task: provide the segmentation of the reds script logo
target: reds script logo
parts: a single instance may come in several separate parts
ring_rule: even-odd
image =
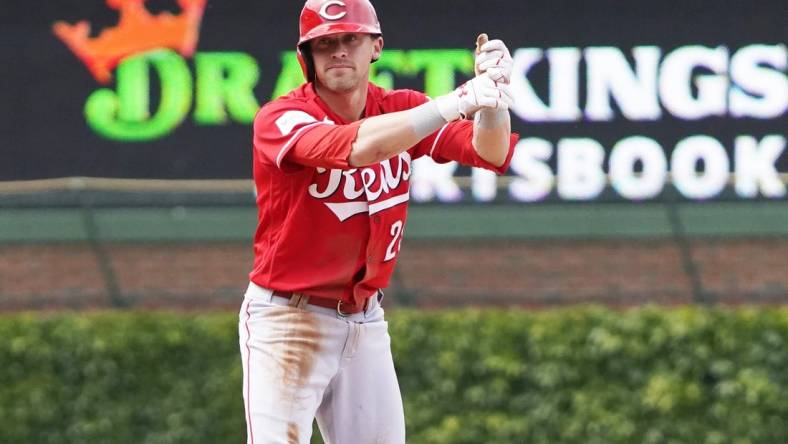
[[[342,222],[355,215],[367,212],[371,215],[408,201],[409,197],[409,180],[412,171],[410,154],[406,151],[395,157],[365,168],[344,170],[336,169],[316,168],[317,174],[314,181],[308,188],[309,195],[319,200],[327,200],[341,189],[345,202],[323,202]],[[286,149],[299,134],[311,126],[324,124],[333,125],[333,121],[326,117],[321,121],[301,110],[288,110],[276,119],[275,123],[281,134],[285,136],[292,135],[290,139],[280,151],[276,161],[278,166],[287,151]],[[323,175],[329,173],[327,181]],[[365,195],[366,199],[358,200]]]
[[[325,186],[320,189],[317,183],[311,184],[308,189],[309,195],[320,200],[328,199],[341,189],[342,195],[348,202],[323,202],[342,222],[355,215],[367,212],[371,215],[405,202],[409,200],[408,182],[411,174],[411,157],[408,152],[404,152],[391,159],[381,162],[378,168],[369,167],[349,170],[317,168],[318,175],[329,173],[329,178]],[[404,193],[386,197],[387,195],[395,193],[404,182],[405,186]],[[357,200],[366,194],[366,200],[362,201]]]
[[[327,20],[338,20],[345,16],[348,12],[344,11],[334,14],[328,14],[328,7],[335,6],[345,8],[345,3],[341,1],[337,0],[332,0],[324,3],[319,11],[320,16]]]

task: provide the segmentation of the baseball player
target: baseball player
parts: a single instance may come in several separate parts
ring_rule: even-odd
[[[513,102],[508,87],[513,59],[501,40],[492,40],[478,48],[476,66],[479,75],[449,94],[432,99],[411,90],[386,91],[368,81],[370,64],[380,58],[384,43],[375,10],[369,0],[307,0],[301,14],[297,55],[307,80],[304,85],[262,107],[254,121],[253,166],[260,220],[254,238],[254,267],[239,315],[239,339],[243,370],[243,391],[249,444],[309,442],[314,417],[327,444],[405,443],[403,406],[390,350],[390,341],[381,301],[394,267],[406,227],[412,160],[426,155],[438,162],[457,161],[503,174],[509,165],[517,135],[511,135],[509,110]]]

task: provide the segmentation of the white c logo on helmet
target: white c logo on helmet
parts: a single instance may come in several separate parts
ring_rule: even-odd
[[[336,20],[340,19],[346,15],[348,11],[343,11],[339,13],[333,15],[328,13],[328,8],[332,6],[339,6],[343,8],[346,6],[344,2],[339,0],[333,0],[329,1],[326,1],[322,6],[319,12],[320,16],[321,16],[327,20]]]

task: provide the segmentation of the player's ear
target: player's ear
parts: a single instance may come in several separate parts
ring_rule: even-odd
[[[373,36],[373,44],[372,63],[376,62],[380,58],[384,44],[384,40],[383,40],[382,36]]]

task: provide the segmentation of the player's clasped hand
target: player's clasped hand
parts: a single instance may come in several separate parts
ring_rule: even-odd
[[[507,84],[494,81],[488,73],[484,73],[460,86],[455,92],[459,97],[459,111],[463,117],[473,114],[482,108],[486,108],[502,110],[507,110],[513,105],[514,101],[513,97]]]
[[[477,72],[483,73],[487,73],[492,80],[500,83],[509,84],[511,79],[513,60],[508,49],[502,40],[496,40],[489,41],[480,47],[480,51],[476,58],[475,63]]]
[[[465,83],[452,92],[436,99],[439,111],[442,117],[449,122],[472,115],[482,108],[501,110],[508,110],[513,106],[514,100],[508,85],[494,81],[487,73],[483,73]]]

